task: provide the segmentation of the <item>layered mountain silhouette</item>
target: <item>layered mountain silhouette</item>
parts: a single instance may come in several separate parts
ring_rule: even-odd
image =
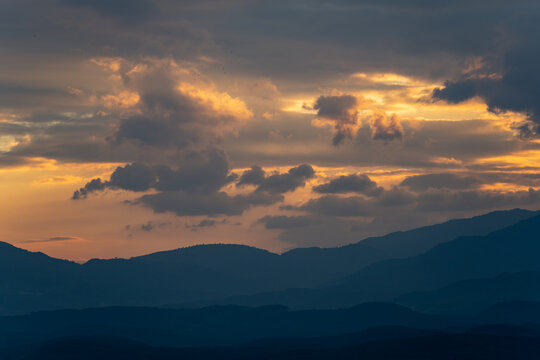
[[[365,303],[348,309],[326,310],[291,311],[282,306],[254,308],[234,306],[220,306],[198,309],[167,309],[124,307],[96,308],[81,310],[63,310],[0,318],[0,356],[7,354],[22,358],[20,354],[48,354],[52,356],[79,358],[80,348],[87,349],[95,346],[105,358],[111,353],[131,354],[133,349],[155,350],[159,348],[167,348],[175,354],[199,354],[215,354],[216,346],[227,346],[220,351],[237,350],[229,355],[236,356],[250,354],[260,356],[276,355],[275,350],[330,351],[327,356],[341,348],[357,346],[362,343],[391,341],[395,346],[401,346],[410,341],[415,342],[422,337],[441,336],[466,340],[463,344],[478,348],[473,354],[487,344],[480,341],[484,335],[490,337],[490,342],[498,338],[522,338],[518,343],[526,346],[524,339],[540,338],[540,302],[510,302],[496,304],[474,316],[455,318],[423,314],[395,304],[379,303]],[[424,349],[417,343],[412,354],[421,353]],[[184,349],[197,350],[192,353]]]
[[[340,308],[367,301],[390,301],[398,296],[411,292],[434,290],[462,280],[496,276],[506,272],[535,271],[540,270],[540,240],[537,233],[540,226],[540,216],[536,216],[485,236],[465,236],[439,245],[423,254],[403,259],[394,259],[384,260],[367,266],[359,271],[337,281],[333,284],[323,287],[308,289],[290,289],[283,291],[231,298],[226,301],[246,305],[255,305],[259,306],[269,303],[284,304],[294,308]]]
[[[521,225],[497,235],[493,247],[483,236],[528,219],[533,220],[538,212],[517,209],[495,212],[469,219],[454,220],[441,224],[364,240],[351,245],[335,248],[317,248],[295,249],[280,255],[254,248],[240,245],[207,245],[162,252],[128,259],[91,260],[83,265],[20,249],[5,243],[0,243],[0,314],[26,313],[31,311],[118,305],[141,306],[161,306],[169,304],[194,304],[243,303],[248,305],[284,304],[296,307],[334,307],[351,306],[367,300],[389,300],[406,292],[442,287],[454,281],[476,277],[493,276],[505,271],[533,270],[538,268],[528,256],[534,257],[534,235]],[[513,253],[507,238],[515,232],[518,245]],[[514,257],[504,260],[496,255],[508,251]],[[480,236],[453,240],[457,236]],[[415,256],[409,259],[389,260],[408,256]],[[428,254],[418,254],[435,246]],[[250,294],[254,297],[234,298]]]
[[[528,271],[515,273],[507,273],[491,278],[463,280],[437,290],[422,292],[416,292],[402,295],[394,299],[394,302],[401,304],[415,310],[428,313],[458,316],[466,316],[474,314],[498,303],[517,301],[523,301],[540,302],[540,272]]]
[[[93,308],[81,310],[63,310],[0,318],[0,348],[20,344],[33,343],[68,336],[84,336],[95,335],[120,336],[156,346],[210,346],[238,344],[259,339],[270,338],[309,337],[339,335],[381,326],[399,326],[428,329],[441,329],[450,326],[462,325],[463,322],[443,317],[422,314],[398,305],[381,303],[364,303],[348,309],[326,310],[290,311],[282,306],[275,306],[255,308],[232,306],[220,306],[197,309],[166,309],[130,307]]]
[[[344,247],[295,249],[280,255],[243,245],[205,245],[156,253],[129,259],[91,260],[83,264],[53,258],[0,243],[0,353],[0,359],[255,359],[509,359],[531,359],[540,349],[540,213],[518,209],[501,211],[365,240]]]

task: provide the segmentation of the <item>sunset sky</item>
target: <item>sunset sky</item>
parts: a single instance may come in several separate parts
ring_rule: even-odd
[[[506,208],[540,209],[540,22],[540,2],[529,0],[502,1],[462,0],[293,0],[181,0],[1,0],[0,9],[0,240],[23,248],[77,261],[93,258],[127,257],[202,243],[242,243],[278,252],[295,247],[338,246],[372,236]]]

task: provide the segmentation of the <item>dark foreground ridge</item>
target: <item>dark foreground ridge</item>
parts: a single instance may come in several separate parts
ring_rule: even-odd
[[[444,333],[425,335],[416,334],[412,328],[408,336],[405,330],[400,338],[396,338],[373,340],[360,334],[344,336],[342,341],[338,338],[325,339],[321,338],[290,341],[269,340],[255,344],[223,348],[186,348],[182,349],[153,347],[121,338],[107,337],[75,337],[59,339],[38,346],[32,349],[27,349],[23,353],[14,351],[3,358],[8,359],[12,356],[18,356],[22,359],[30,360],[99,359],[153,359],[157,360],[182,359],[195,359],[199,360],[210,359],[311,359],[396,359],[439,359],[443,360],[464,359],[517,359],[530,360],[532,355],[540,353],[540,337],[523,337],[467,333],[457,334]]]

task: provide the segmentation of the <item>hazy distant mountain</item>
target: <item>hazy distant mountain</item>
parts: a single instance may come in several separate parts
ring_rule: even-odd
[[[0,242],[0,314],[22,313],[30,311],[53,309],[116,305],[149,306],[172,304],[197,303],[201,300],[209,300],[210,304],[235,296],[264,293],[262,303],[280,303],[283,298],[277,292],[290,288],[313,288],[320,287],[357,272],[366,266],[393,256],[404,256],[416,253],[427,247],[448,241],[458,235],[485,234],[536,214],[525,210],[511,210],[502,212],[496,212],[469,219],[455,220],[445,223],[376,238],[370,238],[355,244],[336,248],[309,248],[292,250],[281,255],[243,245],[206,245],[156,253],[129,259],[92,260],[82,265],[67,261],[54,259],[40,253],[32,253]],[[378,279],[392,273],[392,264],[401,264],[392,261],[388,263],[383,262],[355,275],[361,288],[364,281],[369,289],[369,296],[351,296],[349,301],[339,301],[335,304],[353,305],[356,300],[388,298],[377,293],[378,285],[382,285],[380,291],[399,296],[401,290],[414,291],[404,282],[378,284]],[[320,296],[310,297],[309,303],[305,303],[305,297],[297,296],[298,290],[289,290],[286,303],[318,306],[327,302],[325,293]],[[432,280],[440,286],[445,285],[447,280]],[[376,283],[370,284],[367,278],[372,279]],[[365,274],[375,272],[374,277]],[[347,285],[341,289],[351,289]]]
[[[499,303],[486,310],[477,316],[478,322],[484,323],[503,324],[540,324],[540,302],[524,301],[513,301],[511,302],[505,302]]]
[[[465,219],[456,219],[440,224],[433,225],[407,231],[395,232],[384,236],[365,239],[360,243],[383,251],[393,257],[407,257],[423,253],[441,243],[456,239],[462,236],[484,236],[490,233],[512,225],[518,222],[540,214],[540,211],[532,211],[520,209],[512,209],[514,210],[496,211],[486,214]]]
[[[455,282],[472,278],[493,277],[506,272],[517,272],[531,270],[540,271],[540,240],[538,236],[540,225],[540,216],[536,216],[506,228],[481,237],[462,237],[439,245],[424,254],[404,259],[396,259],[386,260],[370,265],[330,286],[314,289],[289,289],[281,292],[267,293],[230,299],[229,301],[245,305],[263,305],[269,303],[280,303],[296,308],[313,308],[342,307],[367,301],[388,301],[397,296],[410,292],[437,289]]]
[[[528,271],[516,273],[508,273],[492,278],[487,278],[466,280],[454,283],[446,287],[432,291],[410,293],[398,297],[393,301],[418,311],[441,314],[456,315],[473,315],[498,303],[513,301],[540,301],[540,272]]]
[[[505,272],[517,272],[527,270],[540,270],[540,238],[537,233],[540,228],[540,216],[536,216],[485,236],[463,237],[439,245],[424,254],[406,259],[385,260],[369,266],[352,275],[335,286],[334,291],[351,291],[361,298],[372,299],[384,299],[401,294],[407,291],[413,291],[433,289],[461,280],[475,278],[496,276]]]

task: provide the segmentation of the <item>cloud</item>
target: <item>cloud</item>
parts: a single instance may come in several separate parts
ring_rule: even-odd
[[[488,105],[488,109],[495,113],[516,112],[521,113],[527,117],[528,121],[524,123],[519,122],[513,125],[522,138],[532,138],[540,136],[540,103],[538,99],[540,95],[540,70],[536,61],[540,56],[540,47],[534,34],[540,30],[536,20],[532,21],[531,17],[525,17],[520,24],[514,23],[512,29],[513,34],[518,40],[511,46],[485,59],[484,65],[465,74],[462,78],[446,81],[444,87],[435,89],[432,94],[433,98],[446,101],[453,104],[462,102],[478,96]]]
[[[253,115],[242,100],[232,97],[228,93],[216,91],[213,85],[206,82],[195,80],[200,76],[196,69],[180,66],[171,59],[150,59],[143,62],[133,64],[122,59],[97,58],[95,63],[112,68],[122,80],[123,86],[137,95],[140,100],[131,112],[136,114],[123,118],[114,137],[116,142],[133,141],[143,146],[189,148],[212,145],[226,133],[233,132]]]
[[[267,215],[258,221],[265,224],[265,228],[270,229],[287,229],[317,225],[322,223],[321,219],[311,216],[282,216],[284,215],[277,216],[273,216]]]
[[[163,228],[171,224],[166,222],[156,223],[152,221],[148,221],[148,222],[139,226],[140,230],[147,232],[149,232],[154,230],[157,228]]]
[[[357,127],[358,121],[358,99],[352,95],[333,95],[327,96],[321,95],[315,102],[312,109],[317,110],[317,116],[320,118],[330,122],[334,128],[334,136],[332,141],[335,146],[340,145],[346,138],[352,138]]]
[[[44,239],[33,239],[21,241],[24,243],[52,243],[61,242],[78,241],[85,240],[79,237],[65,236],[55,236],[57,237],[53,237]]]
[[[465,176],[449,173],[438,173],[434,174],[418,175],[408,177],[401,182],[400,186],[404,186],[416,191],[426,190],[431,188],[438,189],[444,188],[451,189],[469,189],[473,187],[476,187],[482,184],[482,180],[472,176]]]
[[[284,196],[282,194],[274,192],[256,190],[244,196],[245,200],[251,205],[256,206],[264,206],[273,204],[284,200]]]
[[[192,193],[181,191],[166,191],[155,194],[142,195],[135,203],[151,208],[156,213],[172,212],[179,216],[196,216],[207,215],[211,216],[226,215],[231,216],[236,215],[240,215],[251,206],[247,198],[241,195],[231,196],[224,192],[217,192],[208,194],[200,193]]]
[[[372,203],[362,197],[357,196],[349,197],[340,197],[333,195],[326,195],[319,198],[309,200],[309,201],[301,206],[300,210],[308,211],[317,214],[326,216],[347,217],[364,217],[373,215],[372,207]]]
[[[303,187],[308,179],[315,178],[315,172],[311,166],[307,164],[303,164],[292,168],[286,173],[275,173],[268,176],[259,184],[256,191],[266,191],[270,193],[284,193],[293,191],[299,187]]]
[[[104,182],[99,178],[95,178],[97,179],[93,179],[78,190],[75,191],[72,197],[73,200],[78,200],[86,198],[88,194],[96,191],[101,191],[105,189],[109,186],[108,182]]]
[[[430,212],[433,211],[474,211],[490,209],[497,209],[509,207],[522,206],[538,204],[540,201],[540,191],[531,188],[527,191],[513,191],[505,192],[491,191],[469,190],[452,191],[443,189],[435,190],[429,190],[419,195],[417,206],[418,210]]]
[[[138,225],[126,225],[125,228],[126,230],[131,231],[138,230],[146,232],[150,232],[156,229],[161,229],[166,227],[170,225],[172,223],[168,222],[159,222],[159,223],[152,221],[148,221],[148,222]]]
[[[310,164],[303,164],[289,169],[287,173],[281,173],[275,172],[267,176],[265,171],[259,166],[252,166],[251,169],[244,172],[238,181],[237,186],[250,185],[257,185],[256,192],[266,192],[274,194],[280,194],[293,191],[300,187],[305,186],[306,181],[315,177],[315,172]]]
[[[154,185],[155,179],[155,174],[152,168],[146,165],[139,163],[134,163],[132,164],[128,164],[123,167],[117,167],[115,171],[111,175],[110,179],[107,183],[109,187],[132,191],[145,191]],[[97,180],[95,179],[91,181]]]
[[[179,190],[201,192],[213,192],[218,190],[235,178],[235,176],[229,173],[229,163],[226,154],[221,150],[215,149],[211,149],[203,152],[192,152],[185,155],[176,171],[164,165],[154,167],[157,179],[156,189],[162,191]]]
[[[372,133],[372,139],[377,140],[382,140],[386,142],[398,139],[402,139],[404,131],[399,119],[396,114],[388,115],[383,112],[379,111],[375,111],[373,115],[370,118],[370,126]]]
[[[275,189],[262,189],[258,188],[248,194],[230,195],[223,191],[198,191],[176,190],[163,190],[155,194],[144,195],[136,200],[133,204],[139,204],[150,208],[157,213],[171,212],[179,216],[199,216],[203,215],[212,216],[218,216],[225,215],[229,216],[240,215],[245,211],[254,206],[267,206],[284,200],[283,195],[279,192],[299,185],[298,179],[296,183],[289,183],[287,188],[283,187]]]
[[[445,100],[450,103],[455,104],[468,100],[476,96],[477,91],[475,82],[472,80],[467,80],[460,82],[455,82],[445,81],[443,88],[438,88],[434,89],[432,96],[437,99]]]
[[[313,187],[313,191],[318,193],[325,194],[351,193],[353,192],[363,194],[369,196],[375,196],[381,193],[384,190],[376,185],[378,184],[372,180],[366,174],[350,174],[352,175],[341,176],[330,181],[330,182]]]
[[[103,190],[107,188],[134,191],[146,191],[150,189],[155,189],[161,191],[176,191],[213,192],[218,190],[231,180],[229,173],[229,167],[227,158],[223,151],[215,149],[211,149],[201,152],[192,152],[185,155],[178,168],[174,169],[167,165],[159,165],[151,166],[139,163],[134,163],[123,166],[117,167],[107,182],[98,178],[92,180],[74,193],[72,199],[77,200],[86,198],[89,193]]]
[[[200,229],[210,227],[214,227],[218,223],[216,220],[210,219],[204,219],[199,222],[199,223],[189,225],[187,224],[186,223],[185,227],[191,229],[191,231],[197,231]]]
[[[390,189],[384,190],[376,200],[375,205],[379,207],[389,208],[390,207],[402,207],[414,204],[417,198],[417,195],[411,192],[399,187],[394,186]],[[398,209],[395,211],[402,211],[402,209]],[[386,211],[390,211],[387,208]]]
[[[253,206],[267,206],[284,200],[283,193],[293,191],[300,186],[304,186],[306,181],[314,176],[315,172],[310,165],[301,165],[292,168],[286,173],[274,173],[259,180],[255,190],[247,194],[233,195],[220,191],[226,184],[236,180],[237,176],[229,175],[229,168],[227,159],[223,151],[213,149],[198,153],[191,153],[182,159],[182,164],[176,169],[163,165],[150,166],[138,163],[128,164],[122,167],[117,167],[108,181],[93,179],[73,194],[72,199],[77,200],[86,198],[90,193],[107,189],[132,191],[137,192],[153,189],[158,193],[144,195],[129,203],[142,205],[153,209],[155,213],[172,212],[179,216],[192,216],[207,215],[211,216],[226,215],[239,215]]]
[[[250,170],[244,171],[236,185],[236,186],[249,185],[259,185],[264,182],[266,175],[265,171],[263,170],[261,166],[253,165]]]

